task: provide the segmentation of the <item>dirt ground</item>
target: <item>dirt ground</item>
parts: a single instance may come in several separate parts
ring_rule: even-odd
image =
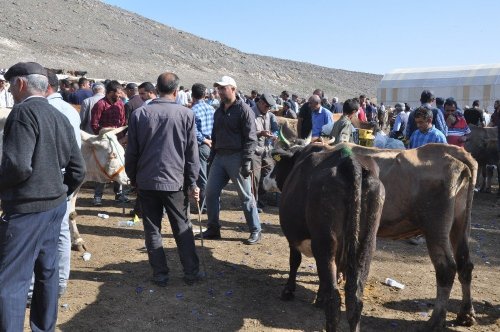
[[[92,255],[90,261],[83,261],[82,253],[72,252],[72,269],[67,293],[60,299],[57,331],[261,331],[321,331],[324,327],[324,312],[312,305],[318,285],[314,259],[304,257],[299,271],[296,297],[293,302],[282,302],[279,296],[288,275],[288,246],[280,228],[276,207],[267,206],[260,216],[263,227],[263,242],[255,246],[244,245],[241,241],[248,237],[242,212],[238,208],[236,193],[229,186],[223,193],[221,218],[223,239],[218,241],[205,241],[203,249],[198,241],[198,253],[207,273],[207,280],[189,287],[184,285],[175,243],[166,219],[164,223],[164,244],[171,273],[170,282],[166,288],[157,287],[150,282],[151,271],[145,250],[142,222],[130,227],[118,227],[118,221],[131,219],[122,214],[123,209],[114,202],[111,189],[107,188],[103,207],[92,207],[92,189],[84,189],[78,202],[79,228]],[[402,241],[379,240],[365,291],[362,324],[362,331],[411,331],[421,328],[430,315],[435,294],[435,275],[425,245],[415,246]],[[500,199],[496,194],[477,194],[474,199],[471,251],[475,268],[473,272],[473,295],[478,325],[468,328],[452,326],[459,307],[460,287],[457,278],[452,292],[447,319],[450,331],[500,331],[500,257],[498,253],[500,240]],[[407,285],[402,291],[382,284],[387,276]],[[343,331],[349,331],[343,307],[342,325]],[[110,219],[101,219],[96,216],[101,212],[109,214]],[[200,229],[196,217],[193,228]],[[127,204],[125,211],[129,211],[133,204]]]

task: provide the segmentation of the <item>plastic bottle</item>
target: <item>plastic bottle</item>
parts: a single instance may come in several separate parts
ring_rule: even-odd
[[[82,256],[83,260],[85,261],[89,261],[91,257],[91,253],[87,252],[85,252]]]
[[[405,287],[405,285],[400,283],[395,280],[388,278],[385,279],[385,284],[389,286],[394,287],[400,289],[404,289]]]
[[[134,221],[130,220],[125,220],[127,221],[120,221],[118,222],[118,226],[123,227],[130,227],[135,225]]]
[[[109,215],[102,213],[98,213],[97,217],[98,216],[100,218],[104,219],[108,219],[109,217]]]

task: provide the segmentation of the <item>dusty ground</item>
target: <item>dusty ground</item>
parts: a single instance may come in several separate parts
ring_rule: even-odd
[[[73,252],[72,269],[68,292],[60,301],[58,330],[65,331],[262,331],[295,330],[315,331],[324,329],[324,313],[312,305],[318,285],[315,262],[309,258],[303,259],[299,274],[295,302],[283,302],[278,298],[288,274],[288,247],[280,229],[276,207],[267,207],[261,217],[264,235],[262,245],[248,246],[241,243],[247,236],[242,212],[238,210],[234,191],[224,191],[223,202],[224,210],[221,214],[223,241],[206,241],[203,249],[198,241],[198,252],[206,268],[208,280],[193,286],[184,286],[177,251],[166,220],[164,224],[164,243],[171,272],[171,279],[167,288],[159,288],[149,282],[151,273],[144,247],[142,224],[126,228],[116,226],[118,221],[129,219],[122,215],[122,208],[115,205],[112,194],[109,190],[103,208],[96,208],[91,205],[92,190],[85,189],[78,205],[80,229],[92,254],[90,261],[83,261],[81,253]],[[434,269],[429,260],[425,246],[414,246],[401,241],[379,240],[366,289],[362,323],[362,331],[412,331],[420,328],[431,312],[435,291]],[[474,201],[472,236],[471,240],[472,256],[475,267],[473,274],[473,294],[478,324],[470,328],[454,327],[452,323],[459,306],[460,288],[456,279],[449,307],[448,321],[450,331],[500,331],[500,257],[498,253],[500,240],[500,200],[495,194],[477,194]],[[381,284],[387,276],[406,284],[405,290],[397,290]],[[109,213],[110,218],[106,220],[96,217],[99,212]],[[348,330],[343,312],[342,322],[344,331]],[[200,227],[195,219],[195,228]]]

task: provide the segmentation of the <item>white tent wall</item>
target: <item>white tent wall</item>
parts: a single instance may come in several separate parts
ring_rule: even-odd
[[[491,111],[495,100],[500,98],[500,64],[482,65],[442,68],[398,69],[384,75],[377,89],[377,101],[390,106],[398,102],[407,102],[413,107],[420,105],[420,98],[421,92],[425,89],[432,90],[436,97],[442,97],[444,98],[453,97],[461,108],[472,105],[473,100],[479,99],[482,108],[485,108]]]

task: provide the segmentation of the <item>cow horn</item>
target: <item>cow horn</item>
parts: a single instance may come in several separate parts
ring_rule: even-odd
[[[282,127],[280,127],[280,129],[278,133],[278,137],[281,142],[286,145],[287,148],[290,147],[290,143],[284,136],[282,131]]]
[[[80,130],[80,133],[82,141],[87,141],[93,137],[97,136],[95,135],[93,135],[86,132],[82,130]]]

